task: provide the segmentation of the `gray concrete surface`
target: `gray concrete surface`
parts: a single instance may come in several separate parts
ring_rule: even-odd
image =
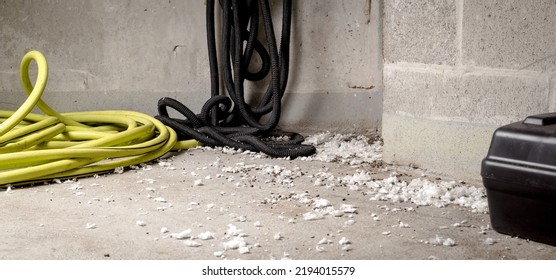
[[[0,259],[206,259],[210,260],[231,259],[358,259],[365,260],[388,259],[555,259],[556,247],[499,234],[491,229],[488,214],[472,212],[471,208],[455,206],[441,207],[421,206],[408,202],[370,201],[371,192],[339,184],[332,187],[315,182],[325,172],[339,178],[363,171],[371,173],[374,180],[381,180],[396,171],[401,181],[419,177],[437,181],[436,175],[423,170],[392,166],[353,165],[336,162],[272,159],[255,154],[233,154],[216,150],[194,149],[171,155],[160,162],[153,162],[124,172],[26,188],[17,188],[0,193],[3,210],[0,214]],[[314,211],[318,200],[325,199],[338,211],[315,220],[307,220],[303,214]],[[248,253],[232,247],[234,241],[241,237]],[[186,239],[177,239],[175,233],[191,230]],[[197,236],[210,231],[214,239],[202,239]],[[342,208],[343,203],[357,210]],[[445,245],[441,244],[449,239],[454,242]]]

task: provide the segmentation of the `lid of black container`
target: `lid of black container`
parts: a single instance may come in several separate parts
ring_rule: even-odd
[[[514,123],[498,128],[494,133],[488,155],[483,161],[481,174],[485,180],[504,181],[516,191],[517,186],[526,187],[527,191],[536,193],[540,195],[554,197],[556,188],[556,113],[528,116],[524,121]]]
[[[553,167],[556,171],[556,113],[548,113],[539,115],[529,116],[524,121],[514,123],[498,128],[494,133],[489,152],[488,157],[501,160],[504,159],[518,164],[527,165],[547,165],[543,167],[549,168]]]

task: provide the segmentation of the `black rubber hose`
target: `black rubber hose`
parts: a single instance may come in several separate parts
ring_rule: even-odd
[[[211,87],[211,97],[219,96],[219,83],[218,62],[216,48],[215,34],[214,17],[214,0],[207,0],[206,7],[206,17],[207,39],[207,43],[209,62],[210,69]],[[218,113],[215,111],[211,117],[211,125],[217,125]]]
[[[277,45],[268,0],[223,0],[219,1],[222,9],[222,46],[221,58],[224,87],[229,96],[220,95],[220,75],[216,45],[214,10],[215,0],[207,0],[206,11],[207,41],[211,80],[211,98],[204,104],[200,114],[196,115],[183,104],[173,98],[163,98],[158,102],[159,120],[176,130],[180,139],[196,139],[208,146],[227,146],[244,150],[261,151],[273,157],[295,157],[312,155],[316,150],[312,145],[303,145],[304,138],[300,134],[275,130],[280,118],[281,110],[281,101],[286,88],[289,71],[289,48],[290,42],[292,1],[283,0],[283,12],[282,31],[279,49]],[[263,80],[269,73],[271,77],[269,84],[257,106],[252,106],[245,101],[244,80],[255,81]],[[255,51],[261,59],[259,71],[253,72],[248,70]],[[267,49],[258,39],[259,17],[262,17]],[[183,119],[170,117],[168,107],[174,109]],[[267,115],[265,124],[260,120]]]
[[[242,32],[234,27],[233,37],[235,42],[229,42],[230,46],[233,44],[235,52],[230,55],[233,57],[233,69],[234,73],[233,81],[231,81],[231,70],[226,71],[226,79],[227,86],[230,96],[238,108],[240,114],[243,119],[249,126],[258,128],[262,131],[269,131],[275,128],[279,121],[281,110],[281,100],[279,88],[279,63],[278,52],[270,12],[268,1],[260,1],[268,47],[270,56],[271,79],[269,87],[271,92],[272,111],[264,113],[270,113],[267,123],[260,123],[259,121],[263,114],[255,114],[245,100],[243,82],[241,59],[241,52],[237,49],[242,47],[243,41],[240,37]],[[231,26],[229,16],[225,11],[224,16],[224,22],[228,24],[223,29],[231,32]],[[233,18],[233,25],[236,26],[240,23],[239,13],[234,13]],[[239,7],[238,0],[232,0],[232,9],[236,9]],[[230,52],[230,47],[226,47],[226,42],[224,42],[224,53]],[[228,63],[224,64],[225,69],[230,67]],[[226,5],[228,1],[223,1]]]
[[[198,128],[205,125],[189,108],[178,101],[169,97],[165,97],[158,101],[158,109],[159,115],[169,117],[169,114],[167,108],[168,107],[172,108],[182,115],[186,117],[186,118],[191,124],[193,128]]]

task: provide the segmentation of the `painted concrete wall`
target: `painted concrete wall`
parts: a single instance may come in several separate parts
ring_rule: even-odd
[[[480,162],[487,153],[492,134],[497,127],[523,119],[529,115],[548,112],[556,110],[556,3],[552,1],[441,0],[419,1],[407,1],[385,0],[383,12],[384,82],[384,96],[383,135],[386,161],[417,165],[462,178],[480,179]]]
[[[27,50],[36,49],[44,53],[49,63],[50,77],[44,99],[53,107],[61,112],[112,109],[124,109],[156,114],[156,101],[165,96],[177,98],[197,112],[209,96],[209,70],[206,46],[204,1],[150,0],[123,1],[119,0],[28,0],[2,0],[0,4],[0,109],[15,110],[24,99],[20,84],[18,71],[20,60]],[[348,1],[320,0],[316,1],[294,1],[290,79],[286,94],[281,122],[282,128],[300,131],[315,131],[320,130],[376,132],[380,130],[382,111],[382,54],[380,46],[380,2],[366,0]],[[276,21],[280,20],[281,0],[273,4]],[[276,30],[280,32],[280,23],[276,22]]]

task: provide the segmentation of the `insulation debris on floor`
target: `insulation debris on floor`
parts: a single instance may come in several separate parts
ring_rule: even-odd
[[[126,169],[120,168],[111,174],[58,182],[29,188],[10,188],[2,194],[4,210],[0,215],[4,225],[0,231],[0,258],[6,259],[412,259],[556,259],[556,247],[499,234],[491,229],[485,190],[481,185],[474,185],[461,181],[438,178],[425,170],[382,164],[381,140],[373,140],[364,136],[321,133],[307,137],[306,141],[316,146],[318,151],[315,156],[293,159],[271,159],[263,154],[224,148],[197,148],[170,155],[155,162]]]

